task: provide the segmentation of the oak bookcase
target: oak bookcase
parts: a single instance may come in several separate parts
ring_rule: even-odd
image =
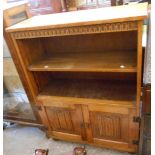
[[[30,100],[36,106],[40,107],[38,110],[43,124],[47,127],[47,133],[52,138],[84,143],[125,151],[136,152],[137,148],[137,142],[139,138],[139,126],[138,119],[140,115],[141,74],[142,66],[142,31],[143,21],[147,16],[147,3],[141,4],[95,9],[62,13],[57,14],[36,16],[10,27],[5,30],[11,37],[15,50],[12,51],[16,65],[19,65],[21,69],[19,71],[22,76],[22,81],[26,86],[26,91]]]

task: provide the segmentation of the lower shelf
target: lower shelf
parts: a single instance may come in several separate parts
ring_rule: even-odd
[[[113,81],[97,80],[88,80],[74,79],[70,80],[66,79],[63,79],[59,80],[52,80],[50,84],[42,89],[42,90],[38,96],[38,98],[47,97],[47,96],[54,97],[60,97],[73,98],[76,100],[81,99],[98,100],[114,102],[123,103],[127,102],[130,103],[135,103],[136,99],[136,86],[135,82],[131,81],[121,81],[117,80]]]

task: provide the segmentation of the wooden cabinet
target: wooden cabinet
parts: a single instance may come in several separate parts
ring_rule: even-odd
[[[139,126],[138,119],[140,115],[141,74],[142,66],[142,31],[143,21],[147,16],[147,3],[134,5],[106,8],[71,12],[52,15],[39,16],[33,17],[23,22],[7,28],[6,31],[11,34],[14,45],[16,49],[15,56],[22,68],[22,74],[25,78],[24,82],[27,87],[27,92],[31,100],[36,106],[41,106],[39,111],[43,124],[48,128],[47,132],[50,137],[77,142],[84,143],[131,152],[136,152],[137,148],[137,141],[139,138]]]
[[[57,140],[57,138],[70,140],[77,141],[81,141],[83,137],[82,133],[81,126],[83,123],[83,119],[82,115],[81,106],[79,105],[77,105],[65,103],[65,105],[64,105],[60,102],[54,102],[54,105],[51,101],[51,99],[49,103],[48,101],[44,104],[43,102],[43,107],[45,115],[46,118],[47,116],[48,121],[49,133],[47,134],[54,136]]]

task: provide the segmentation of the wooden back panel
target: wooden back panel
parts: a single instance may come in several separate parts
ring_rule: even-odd
[[[109,72],[108,74],[108,72],[104,73],[104,72],[99,73],[97,72],[98,73],[92,72],[41,72],[37,71],[39,72],[35,72],[36,76],[41,78],[43,79],[47,79],[44,82],[47,80],[56,79],[61,79],[59,80],[64,79],[101,79],[108,80],[106,79],[113,80],[125,80],[136,81],[136,73],[123,73],[119,72],[113,73]],[[41,84],[41,81],[40,82]]]
[[[129,31],[127,32],[119,32],[111,33],[97,34],[85,35],[67,36],[55,37],[47,38],[43,38],[45,50],[48,54],[51,54],[51,52],[103,52],[103,48],[105,53],[105,51],[109,51],[116,50],[116,51],[123,50],[136,50],[137,46],[137,32],[135,31]]]

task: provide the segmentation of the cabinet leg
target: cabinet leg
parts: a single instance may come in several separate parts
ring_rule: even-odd
[[[46,136],[49,140],[50,136],[49,133],[46,131]]]

